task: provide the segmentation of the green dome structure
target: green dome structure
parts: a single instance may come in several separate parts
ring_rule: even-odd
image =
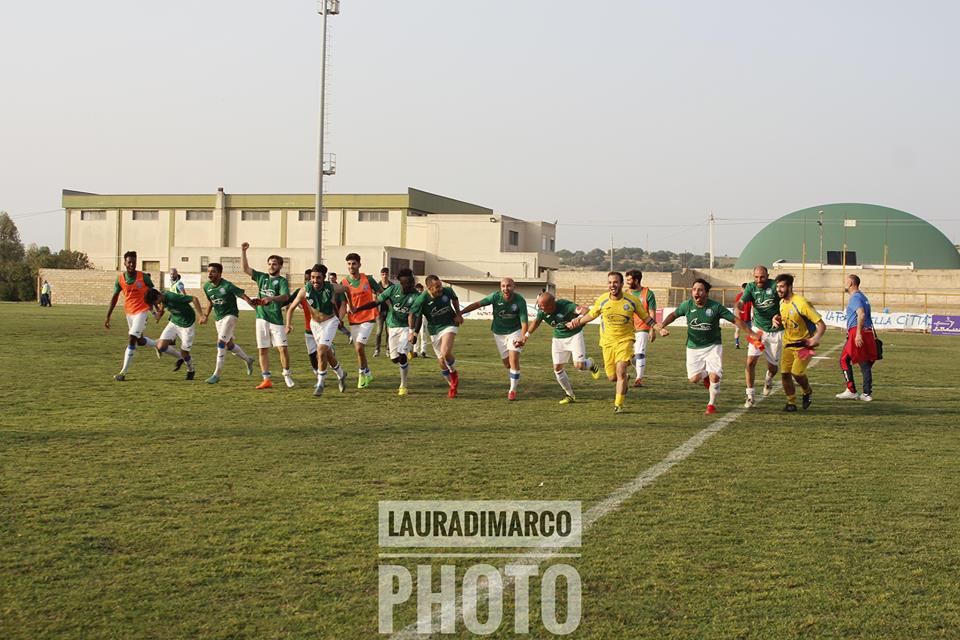
[[[771,265],[776,262],[800,263],[804,261],[808,264],[841,264],[845,243],[848,264],[869,265],[912,265],[916,269],[960,269],[960,254],[951,241],[936,227],[916,216],[893,208],[861,203],[835,203],[799,210],[784,216],[764,227],[747,245],[738,258],[734,268],[749,269],[758,264]]]

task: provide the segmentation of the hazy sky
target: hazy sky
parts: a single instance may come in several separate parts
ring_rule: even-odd
[[[342,0],[341,15],[330,18],[328,149],[338,155],[338,175],[329,181],[328,192],[402,192],[410,186],[492,207],[503,215],[559,221],[558,248],[606,247],[613,232],[616,245],[705,252],[707,214],[718,216],[716,252],[736,255],[763,224],[792,211],[829,202],[871,202],[905,210],[935,223],[953,242],[960,242],[960,1],[892,1],[725,2],[516,0]],[[89,0],[8,2],[0,28],[0,208],[14,215],[24,241],[63,246],[62,213],[40,213],[60,207],[62,187],[104,193],[213,193],[219,185],[234,193],[310,192],[314,189],[321,19],[312,0]]]

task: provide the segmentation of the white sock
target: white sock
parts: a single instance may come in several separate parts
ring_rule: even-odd
[[[520,377],[520,371],[518,371],[511,369],[509,373],[510,385],[510,391],[515,391],[517,390]]]
[[[400,365],[400,387],[406,387],[407,385],[408,373],[409,365],[408,363],[404,363]]]
[[[285,369],[282,370],[282,375],[286,378],[291,376],[291,372],[290,370],[285,368]]]
[[[312,369],[312,370],[315,376],[319,375],[319,370],[315,368]]]
[[[318,386],[323,387],[325,382],[325,378],[327,374],[327,370],[320,370],[317,375]]]
[[[592,359],[591,358],[587,358],[583,360],[585,367],[584,371],[591,371],[594,365],[594,363]]]
[[[182,359],[182,355],[179,350],[172,346],[168,345],[161,353],[167,354],[177,359]]]
[[[566,370],[562,370],[560,371],[555,371],[555,375],[558,382],[568,396],[575,396]]]
[[[714,405],[716,404],[716,400],[719,393],[720,387],[720,381],[716,382],[711,382],[709,389],[709,404]]]
[[[250,361],[251,359],[242,349],[239,345],[235,344],[230,351],[236,356],[246,361]]]
[[[183,357],[184,362],[187,366],[188,371],[194,371],[194,365],[191,356],[188,355]]]
[[[156,341],[144,336],[143,338],[145,341],[145,346],[151,347],[155,347],[156,345]]]
[[[340,379],[341,379],[346,375],[341,366],[339,362],[338,363],[333,369],[339,380]]]
[[[755,395],[755,390],[753,387],[750,387],[746,388],[746,397],[752,400],[754,399]]]
[[[226,349],[218,347],[217,352],[217,357],[216,361],[215,368],[213,375],[218,377],[221,375],[224,365],[225,361]]]
[[[634,361],[636,373],[636,377],[639,379],[644,377],[646,360],[645,362],[645,353],[639,353],[634,355]]]
[[[132,360],[135,354],[136,347],[128,345],[125,351],[124,359],[122,368],[119,374],[125,374],[128,370]]]

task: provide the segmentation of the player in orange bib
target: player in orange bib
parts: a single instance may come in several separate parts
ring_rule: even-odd
[[[137,346],[156,346],[155,341],[143,335],[150,307],[145,300],[146,293],[154,287],[149,275],[137,270],[137,252],[128,250],[123,257],[125,271],[119,273],[115,282],[114,292],[110,301],[104,324],[105,329],[109,330],[111,315],[122,292],[124,296],[124,308],[128,325],[128,345],[125,350],[123,366],[120,372],[113,377],[117,381],[124,381],[135,353]]]
[[[373,379],[369,368],[365,351],[365,346],[374,327],[379,312],[377,308],[368,309],[363,311],[354,311],[359,307],[375,300],[382,289],[377,280],[365,274],[360,271],[361,260],[359,254],[351,253],[346,256],[348,275],[339,283],[347,290],[350,300],[349,308],[354,309],[348,316],[350,333],[357,354],[359,371],[358,380],[358,388],[366,388]]]
[[[643,387],[646,363],[646,353],[648,345],[653,343],[657,334],[652,327],[652,323],[641,319],[639,315],[634,315],[633,320],[635,332],[634,353],[633,362],[635,369],[635,378],[634,387]],[[626,286],[638,299],[649,316],[655,319],[656,315],[656,299],[652,290],[641,285],[642,279],[642,271],[638,269],[625,272]]]

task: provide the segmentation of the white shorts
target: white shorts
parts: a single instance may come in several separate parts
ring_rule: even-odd
[[[753,344],[748,341],[748,357],[757,357],[763,354],[769,364],[779,367],[783,343],[783,331],[765,332],[762,339],[765,348],[763,352],[759,351]]]
[[[138,338],[142,337],[146,324],[149,312],[145,311],[137,314],[127,314],[126,317],[128,325],[128,334]]]
[[[494,339],[500,354],[501,359],[506,359],[509,351],[522,352],[521,348],[514,345],[514,342],[521,339],[521,330],[518,330],[510,334],[505,335],[493,334]]]
[[[321,323],[315,320],[311,320],[312,337],[316,345],[325,345],[332,348],[334,339],[337,333],[339,326],[339,319],[334,315]]]
[[[215,322],[216,329],[217,331],[218,341],[226,343],[233,339],[236,325],[238,320],[237,316],[231,315],[227,315]]]
[[[349,327],[350,334],[354,342],[360,344],[366,344],[375,326],[376,322],[374,320],[356,325],[351,324]]]
[[[409,328],[403,327],[396,328],[392,327],[386,327],[388,332],[388,346],[390,359],[398,358],[402,354],[408,353],[414,349],[409,342],[409,336],[410,332]]]
[[[173,344],[179,336],[180,342],[180,348],[187,351],[191,350],[192,344],[195,336],[196,328],[195,324],[185,328],[177,325],[172,322],[168,322],[161,334],[159,340],[169,341]]]
[[[713,345],[703,348],[686,348],[686,365],[688,378],[692,378],[704,372],[715,374],[719,377],[722,377],[722,345]]]
[[[573,336],[565,338],[552,338],[551,351],[552,349],[552,361],[554,365],[559,365],[566,364],[572,358],[574,363],[581,361],[585,359],[585,341],[582,331]]]
[[[648,345],[650,341],[650,335],[648,330],[644,330],[635,332],[635,338],[634,351],[635,355],[645,354]]]
[[[317,343],[311,331],[305,331],[304,336],[305,344],[309,355],[316,353],[317,349]]]
[[[262,318],[256,318],[256,336],[258,348],[282,347],[286,347],[288,343],[286,331],[284,325],[273,324]]]
[[[430,334],[432,345],[437,358],[441,358],[441,337],[446,334],[450,333],[457,334],[459,329],[455,326],[448,326],[439,331],[437,334]]]

